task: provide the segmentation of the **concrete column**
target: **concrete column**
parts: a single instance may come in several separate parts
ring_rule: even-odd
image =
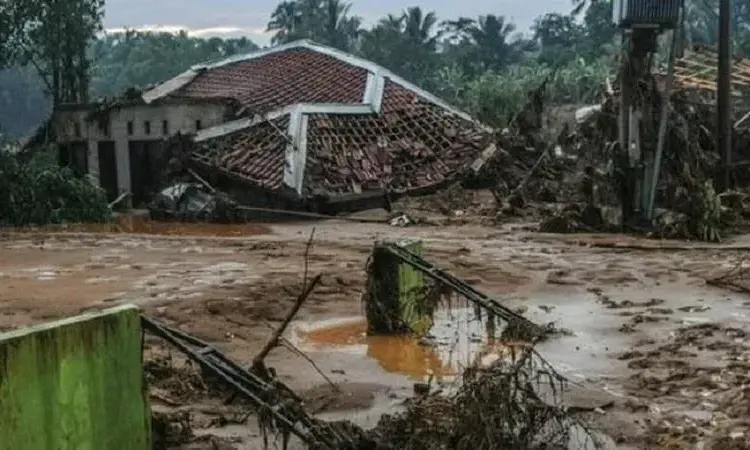
[[[118,191],[120,194],[124,192],[132,192],[130,163],[129,152],[129,143],[126,137],[122,136],[116,136],[114,141],[117,170],[118,187]],[[132,198],[128,198],[125,203],[126,207],[132,207]]]
[[[89,139],[88,142],[87,159],[88,173],[89,181],[96,186],[100,186],[99,160],[98,153],[98,141],[93,139]]]
[[[368,321],[368,333],[373,334],[410,333],[420,336],[429,330],[432,318],[424,298],[424,274],[401,260],[388,249],[393,243],[385,241],[376,243],[371,259],[368,272],[368,281],[365,308]],[[398,244],[418,255],[422,255],[423,247],[421,240],[399,242]]]

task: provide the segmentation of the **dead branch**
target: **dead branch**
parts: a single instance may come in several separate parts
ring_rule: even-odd
[[[706,284],[717,287],[729,289],[741,293],[750,293],[750,287],[741,282],[750,276],[750,268],[744,266],[747,258],[743,257],[736,265],[723,274],[709,279],[705,280]]]
[[[265,359],[272,350],[279,345],[279,340],[287,328],[301,308],[303,304],[320,281],[322,277],[322,274],[317,274],[311,281],[304,290],[298,297],[293,307],[289,312],[282,323],[264,347],[253,360],[253,367],[263,367]]]
[[[253,367],[265,373],[264,361],[267,356],[273,349],[279,345],[279,339],[301,308],[302,305],[320,281],[322,274],[317,275],[309,285],[307,282],[309,267],[309,254],[313,241],[316,229],[313,227],[307,242],[303,257],[304,265],[302,285],[302,289],[294,305],[266,345],[257,356],[253,359]]]
[[[520,192],[535,172],[544,159],[548,152],[547,148],[542,150],[540,155],[534,164],[529,170],[525,176],[522,180],[514,189],[508,197],[511,198]]]
[[[340,392],[341,390],[339,386],[330,379],[317,365],[312,358],[307,355],[290,341],[287,339],[282,337],[280,342],[292,352],[306,360],[321,376],[333,389]]]
[[[301,350],[296,346],[288,339],[281,337],[278,342],[285,347],[291,352],[301,357],[310,363],[313,368],[320,374],[323,379],[331,385],[336,391],[340,391],[340,387],[329,378],[310,357]],[[269,322],[265,321],[263,323],[273,331],[275,331],[275,328]]]

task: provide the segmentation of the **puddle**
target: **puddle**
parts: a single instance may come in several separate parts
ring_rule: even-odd
[[[167,222],[153,221],[147,218],[133,215],[120,215],[112,223],[94,224],[69,224],[53,226],[14,229],[11,231],[33,233],[37,232],[52,233],[114,233],[159,235],[172,236],[202,236],[235,237],[253,236],[270,233],[270,228],[265,225],[256,223],[230,224],[199,223]]]
[[[366,332],[367,326],[365,317],[357,317],[297,325],[296,342],[307,351],[337,351],[359,354],[375,360],[386,372],[406,375],[413,379],[424,380],[432,376],[437,381],[450,381],[465,368],[476,362],[487,364],[510,352],[510,347],[506,344],[489,339],[482,324],[475,316],[473,308],[455,308],[450,311],[437,311],[435,318],[435,323],[428,336],[421,340],[408,336],[368,336]]]

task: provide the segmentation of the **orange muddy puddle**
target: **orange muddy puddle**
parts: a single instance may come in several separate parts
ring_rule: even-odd
[[[299,338],[307,347],[316,350],[343,348],[353,346],[366,346],[366,355],[379,363],[382,368],[388,372],[405,374],[411,377],[421,379],[430,375],[440,378],[454,375],[455,371],[450,365],[443,362],[437,353],[431,347],[420,345],[416,339],[406,336],[366,336],[367,325],[366,320],[342,323],[305,332],[300,332]]]
[[[113,223],[69,224],[58,226],[12,229],[6,231],[35,233],[114,233],[160,235],[169,236],[203,236],[236,237],[252,236],[271,233],[270,226],[255,223],[233,224],[193,223],[175,222],[159,222],[138,216],[124,215],[118,217]]]
[[[526,345],[522,343],[505,343],[484,338],[479,341],[469,342],[465,339],[457,345],[447,346],[429,346],[420,344],[419,340],[408,336],[369,336],[365,333],[367,328],[366,319],[362,319],[336,323],[307,331],[298,331],[298,340],[309,350],[339,350],[362,349],[366,356],[376,361],[386,372],[403,374],[415,379],[424,379],[432,375],[439,381],[455,376],[465,367],[475,364],[487,365],[498,359],[510,356],[512,348]]]

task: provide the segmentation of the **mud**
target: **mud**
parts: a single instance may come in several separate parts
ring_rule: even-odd
[[[716,248],[679,243],[665,249],[599,248],[601,241],[618,242],[619,237],[578,236],[573,243],[569,237],[528,233],[509,227],[454,226],[401,228],[330,221],[325,223],[287,224],[246,236],[173,236],[89,233],[7,233],[0,242],[0,328],[9,329],[91,309],[127,302],[139,304],[147,313],[208,340],[241,364],[248,364],[286,313],[301,289],[303,271],[324,274],[322,286],[314,291],[289,336],[339,389],[334,389],[306,359],[283,347],[273,351],[267,361],[291,387],[305,394],[312,409],[331,419],[350,418],[364,425],[373,425],[381,414],[398,408],[413,392],[413,384],[431,373],[445,376],[446,383],[461,366],[472,363],[481,352],[502,353],[502,349],[486,349],[484,338],[469,325],[458,337],[437,326],[430,342],[362,337],[362,322],[340,322],[360,315],[365,276],[364,267],[374,239],[385,237],[419,237],[425,241],[426,257],[540,323],[552,322],[571,332],[541,345],[538,350],[564,374],[610,393],[617,399],[612,407],[592,417],[623,448],[690,448],[698,442],[709,444],[745,440],[750,430],[742,417],[750,407],[745,387],[748,369],[746,336],[750,299],[743,294],[707,287],[703,279],[734,267],[746,253],[738,247]],[[171,367],[151,383],[151,399],[161,412],[189,411],[193,447],[214,435],[239,448],[257,448],[259,437],[252,420],[238,424],[248,412],[245,405],[224,405],[225,393],[207,385],[175,354],[156,341],[149,341],[146,356],[152,367]],[[315,240],[306,263],[303,256],[312,226],[316,227]],[[458,324],[465,319],[455,318],[443,322]]]

